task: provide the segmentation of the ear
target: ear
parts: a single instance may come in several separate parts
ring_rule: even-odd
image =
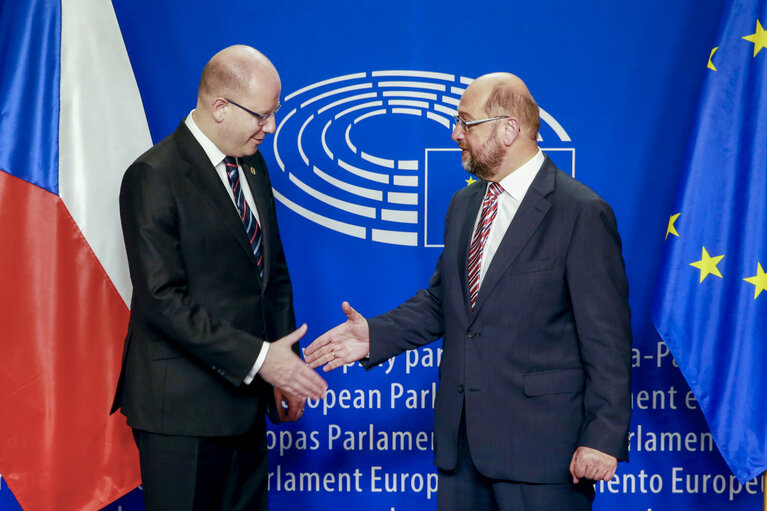
[[[519,122],[516,118],[509,118],[505,120],[504,127],[504,135],[503,140],[505,145],[509,146],[519,137],[521,128]]]
[[[220,123],[224,120],[227,110],[229,106],[229,102],[222,98],[217,98],[212,101],[210,108],[211,110],[211,115],[215,122]]]

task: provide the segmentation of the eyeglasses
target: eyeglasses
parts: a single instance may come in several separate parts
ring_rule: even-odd
[[[453,115],[456,125],[460,125],[464,132],[468,132],[469,128],[480,124],[492,121],[510,118],[510,116],[501,116],[471,121],[466,121],[462,119],[459,115]]]
[[[273,111],[269,113],[265,114],[260,114],[253,111],[227,98],[223,98],[228,102],[238,107],[252,115],[258,119],[258,125],[263,126],[268,120],[270,116],[274,115],[281,107],[280,102]]]

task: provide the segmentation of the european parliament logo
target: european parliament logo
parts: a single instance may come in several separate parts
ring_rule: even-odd
[[[460,151],[450,137],[460,99],[471,78],[438,72],[381,70],[344,75],[310,84],[285,96],[283,111],[288,112],[279,123],[274,138],[274,155],[281,171],[271,173],[275,198],[291,210],[310,221],[343,234],[376,242],[407,246],[441,247],[444,217],[452,194],[475,180],[461,168]],[[575,149],[567,132],[549,113],[541,109],[541,129],[538,142],[561,169],[575,176]]]

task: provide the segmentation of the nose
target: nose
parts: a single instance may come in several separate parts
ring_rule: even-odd
[[[453,128],[451,135],[451,139],[456,142],[463,139],[464,137],[464,132],[461,128],[459,123],[456,123]]]
[[[268,118],[266,122],[262,127],[263,131],[269,134],[273,134],[276,130],[276,116],[273,114],[268,117]]]

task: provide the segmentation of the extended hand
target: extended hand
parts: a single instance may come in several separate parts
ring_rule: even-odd
[[[612,479],[615,474],[617,467],[617,459],[610,455],[595,449],[583,446],[579,446],[573,456],[569,468],[570,472],[573,477],[573,482],[577,484],[581,478],[597,481],[608,481]]]
[[[284,337],[270,344],[265,360],[258,373],[264,380],[296,399],[318,399],[322,398],[327,387],[327,383],[295,354],[291,348],[306,332],[307,328],[305,324],[298,329]]]
[[[326,372],[348,363],[354,362],[366,356],[369,352],[369,328],[366,319],[350,306],[349,302],[343,302],[342,308],[347,317],[347,321],[330,330],[318,338],[307,347],[304,352],[305,358],[310,367],[315,368],[325,364],[322,370]]]
[[[274,387],[274,395],[277,406],[280,422],[293,422],[298,420],[303,415],[306,399],[301,397],[294,396],[286,392],[279,388]],[[284,402],[287,406],[287,408],[282,406]]]

